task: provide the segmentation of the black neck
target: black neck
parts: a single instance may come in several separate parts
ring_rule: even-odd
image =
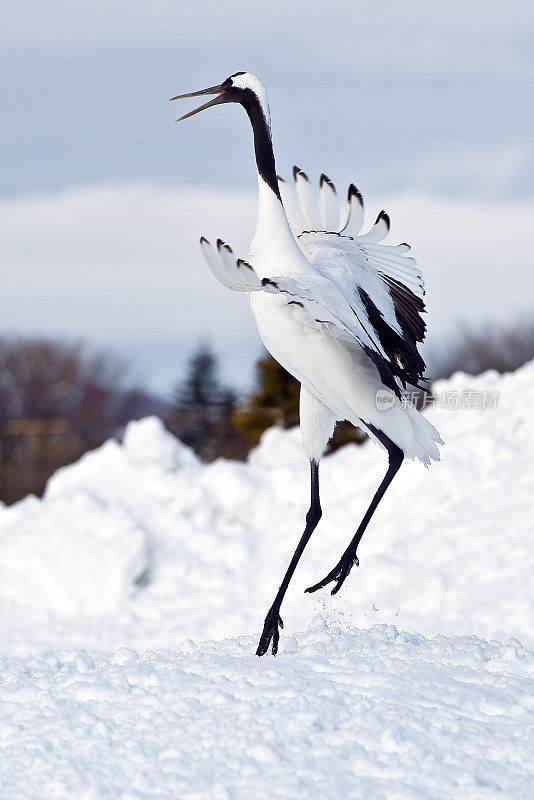
[[[270,131],[268,124],[258,99],[254,93],[247,90],[247,97],[241,102],[248,115],[253,129],[255,153],[257,168],[260,175],[278,198],[281,199],[276,175],[275,162]]]

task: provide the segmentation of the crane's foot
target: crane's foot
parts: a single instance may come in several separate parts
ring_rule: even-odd
[[[321,581],[313,586],[306,589],[306,593],[311,593],[323,588],[333,581],[337,582],[331,591],[331,595],[335,595],[339,591],[345,580],[348,576],[353,566],[359,566],[359,561],[356,554],[344,555],[334,569]]]
[[[276,655],[278,651],[279,637],[279,628],[283,628],[283,622],[279,613],[279,607],[273,606],[269,611],[265,619],[263,631],[259,641],[258,647],[256,653],[257,656],[262,656],[266,654],[272,641],[272,654]]]

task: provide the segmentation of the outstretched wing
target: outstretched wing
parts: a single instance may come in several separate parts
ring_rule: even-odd
[[[328,276],[319,274],[298,277],[276,276],[260,279],[250,264],[241,259],[236,259],[232,249],[219,238],[215,250],[204,236],[200,241],[202,253],[211,271],[221,283],[232,290],[245,292],[264,291],[287,296],[287,305],[293,305],[302,310],[307,323],[316,328],[325,330],[339,340],[362,348],[378,369],[382,382],[400,398],[401,394],[397,378],[403,382],[402,369],[396,361],[391,361],[365,316],[365,306],[357,297],[352,305],[344,293]]]
[[[405,387],[407,383],[418,385],[423,378],[425,364],[417,348],[418,343],[423,341],[427,329],[421,315],[424,311],[424,281],[415,259],[405,255],[411,248],[405,243],[396,246],[382,244],[390,229],[389,216],[382,210],[368,233],[360,234],[364,218],[364,205],[362,195],[352,183],[348,190],[346,207],[340,208],[336,187],[326,175],[321,175],[318,193],[314,191],[307,175],[297,167],[293,167],[293,186],[279,178],[279,185],[283,203],[292,229],[306,255],[318,273],[334,282],[351,305],[359,306],[366,324],[388,361],[399,368],[398,376]]]

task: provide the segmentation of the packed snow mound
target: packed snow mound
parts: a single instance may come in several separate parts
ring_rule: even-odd
[[[0,508],[0,601],[6,612],[0,620],[0,632],[5,648],[45,648],[59,643],[106,649],[124,642],[136,649],[171,648],[177,641],[211,639],[258,633],[301,533],[309,500],[308,467],[297,430],[269,429],[246,463],[219,460],[206,466],[152,418],[130,424],[122,444],[112,441],[52,476],[43,499],[29,498],[10,508]],[[474,635],[504,641],[513,636],[534,648],[534,549],[532,545],[532,498],[534,494],[534,366],[534,362],[505,377],[492,372],[474,378],[459,374],[436,387],[440,401],[427,415],[445,440],[442,461],[427,470],[415,463],[405,463],[378,509],[359,547],[360,567],[354,569],[339,595],[303,595],[303,589],[321,579],[342,554],[386,469],[385,453],[373,445],[349,446],[324,459],[321,466],[322,519],[292,581],[282,611],[286,632],[304,628],[317,611],[340,614],[353,625],[394,624],[423,634]],[[480,399],[489,396],[497,399],[482,409]]]
[[[196,644],[188,640],[172,651],[139,653],[124,646],[112,655],[74,650],[22,659],[0,659],[0,682],[3,686],[0,729],[2,797],[25,799],[88,800],[239,800],[337,798],[352,800],[412,800],[425,797],[452,800],[531,800],[534,772],[530,731],[534,725],[534,655],[513,639],[503,646],[471,637],[430,639],[400,632],[393,626],[378,625],[367,631],[344,631],[317,616],[303,633],[282,637],[279,658],[255,658],[253,637]]]
[[[58,495],[48,502],[41,503],[34,496],[13,508],[7,516],[9,526],[17,532],[13,535],[1,537],[0,581],[3,598],[22,602],[29,606],[61,612],[96,614],[118,611],[132,592],[132,587],[146,568],[146,549],[145,534],[125,508],[112,504],[104,504],[89,493],[76,488],[71,493]],[[2,520],[0,530],[4,529]]]

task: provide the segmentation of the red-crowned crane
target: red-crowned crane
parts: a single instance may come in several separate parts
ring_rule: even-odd
[[[439,458],[440,435],[403,394],[408,385],[419,387],[426,366],[416,346],[424,339],[426,326],[422,319],[424,284],[415,260],[405,255],[409,245],[382,245],[390,226],[388,215],[382,211],[371,229],[362,235],[363,199],[355,185],[349,187],[347,205],[340,216],[335,186],[322,174],[317,198],[304,171],[293,168],[294,190],[277,176],[271,136],[270,115],[266,91],[259,79],[248,72],[237,72],[218,86],[177,96],[172,100],[213,94],[213,99],[181,117],[180,121],[217,104],[237,103],[243,106],[252,125],[259,187],[259,203],[257,225],[247,261],[236,258],[228,245],[218,239],[215,250],[204,237],[199,243],[211,272],[229,289],[248,293],[261,338],[271,355],[301,383],[300,424],[303,444],[311,466],[311,500],[304,531],[272,605],[267,614],[257,650],[259,656],[278,650],[281,604],[303,550],[322,516],[319,493],[319,462],[338,420],[348,420],[363,429],[388,452],[389,467],[360,525],[338,563],[323,580],[305,591],[313,592],[333,582],[332,594],[337,593],[357,561],[357,546],[377,506],[405,458],[419,459],[426,465]]]

